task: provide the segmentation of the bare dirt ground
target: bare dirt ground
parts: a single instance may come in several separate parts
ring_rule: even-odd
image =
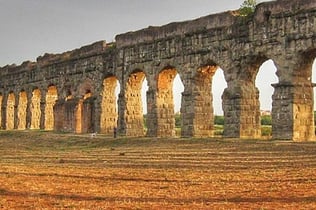
[[[115,139],[99,135],[93,139],[88,135],[77,136],[68,134],[60,134],[45,132],[1,132],[0,133],[0,209],[316,209],[316,142],[298,143],[282,141],[256,141],[213,139]]]

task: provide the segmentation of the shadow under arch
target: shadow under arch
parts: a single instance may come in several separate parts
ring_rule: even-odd
[[[100,128],[100,132],[104,134],[113,134],[113,130],[117,127],[118,113],[118,107],[117,102],[118,98],[117,95],[119,91],[120,87],[119,81],[118,80],[115,76],[111,75],[104,78],[103,83],[103,88],[101,94],[102,99],[101,100],[101,107]]]

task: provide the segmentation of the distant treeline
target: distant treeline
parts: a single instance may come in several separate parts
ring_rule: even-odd
[[[272,119],[271,115],[263,115],[265,116],[261,116],[261,125],[270,126],[272,125]],[[224,125],[224,116],[220,116],[216,115],[214,118],[214,124],[217,125]],[[181,117],[180,113],[176,113],[175,116],[175,123],[176,127],[181,127]],[[316,111],[314,111],[314,122],[316,126]],[[144,123],[146,126],[146,119],[147,115],[145,113],[144,118]]]

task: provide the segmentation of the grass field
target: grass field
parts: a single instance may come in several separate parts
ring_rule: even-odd
[[[154,138],[134,139],[126,139],[122,138],[114,139],[100,135],[94,138],[87,135],[59,134],[47,132],[7,132],[1,131],[0,136],[0,209],[316,209],[316,142],[298,143],[282,141],[248,141],[216,139],[158,139]]]

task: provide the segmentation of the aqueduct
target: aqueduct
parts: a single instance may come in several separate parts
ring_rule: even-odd
[[[46,54],[37,58],[36,62],[25,62],[18,66],[10,65],[0,68],[0,98],[1,108],[0,117],[2,129],[42,129],[82,133],[91,132],[112,133],[113,128],[117,126],[119,134],[129,136],[143,136],[162,137],[175,135],[175,127],[172,85],[175,76],[179,74],[184,86],[181,105],[182,126],[181,135],[185,137],[211,137],[214,130],[212,96],[211,92],[213,75],[218,68],[223,69],[227,86],[222,96],[222,103],[225,119],[224,136],[239,138],[261,138],[259,93],[255,85],[255,79],[261,64],[267,60],[272,59],[276,65],[279,82],[273,85],[274,89],[272,109],[272,134],[274,139],[289,139],[299,141],[314,139],[313,90],[314,85],[311,80],[312,64],[316,56],[316,0],[278,0],[259,4],[254,14],[247,17],[242,17],[231,11],[199,18],[195,20],[169,24],[159,27],[151,27],[138,31],[117,35],[115,43],[98,42],[78,49],[60,54]],[[147,133],[144,128],[141,95],[142,83],[146,77],[148,82],[147,101]],[[115,89],[119,82],[120,90],[117,103]]]

